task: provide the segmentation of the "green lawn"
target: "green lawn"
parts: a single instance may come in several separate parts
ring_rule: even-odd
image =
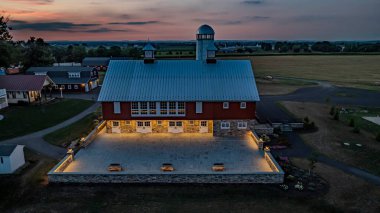
[[[80,120],[70,125],[48,134],[43,137],[44,140],[54,145],[61,146],[67,146],[69,142],[80,138],[85,136],[91,132],[96,125],[95,119],[99,118],[98,117],[96,113],[93,113],[86,116]]]
[[[350,120],[353,119],[356,126],[362,129],[372,133],[375,136],[380,133],[380,126],[364,119],[361,117],[365,116],[368,117],[376,116],[380,115],[380,108],[358,108],[353,110],[356,112],[354,112],[345,114],[344,112],[340,117],[343,122],[349,124]],[[368,112],[366,112],[362,110],[366,110]]]
[[[83,111],[94,103],[93,101],[83,100],[79,100],[65,99],[63,100],[59,100],[56,102],[42,105],[24,106],[10,106],[4,110],[0,111],[0,115],[1,114],[5,116],[4,120],[0,121],[0,141],[3,140],[28,134],[37,131],[53,126],[62,122],[78,114]]]

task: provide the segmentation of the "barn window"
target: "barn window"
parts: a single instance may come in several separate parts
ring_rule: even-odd
[[[202,113],[202,102],[196,102],[196,113],[199,113],[197,114]]]
[[[242,109],[246,109],[246,102],[241,102],[240,105],[241,110]]]
[[[120,114],[121,112],[120,106],[120,102],[114,102],[114,114]]]
[[[230,129],[230,122],[221,122],[221,129]]]
[[[229,107],[229,102],[223,102],[223,109],[228,109]]]
[[[238,129],[247,129],[247,122],[238,122]]]

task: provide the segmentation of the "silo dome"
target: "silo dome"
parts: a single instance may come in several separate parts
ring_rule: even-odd
[[[215,32],[212,27],[209,27],[211,26],[205,24],[205,25],[200,26],[197,31],[196,34],[198,35],[202,35],[200,34],[205,35],[205,34],[208,35],[214,35],[215,33]]]

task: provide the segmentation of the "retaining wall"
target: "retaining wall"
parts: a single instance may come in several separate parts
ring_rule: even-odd
[[[284,179],[284,174],[276,172],[272,173],[267,173],[243,174],[88,174],[66,173],[60,173],[48,174],[48,178],[50,183],[216,183],[223,183],[227,184],[236,183],[261,183],[265,184],[274,183],[282,183]]]

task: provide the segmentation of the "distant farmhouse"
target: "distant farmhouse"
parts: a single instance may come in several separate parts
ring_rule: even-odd
[[[51,92],[54,85],[53,81],[47,76],[22,75],[8,75],[4,76],[0,76],[0,88],[6,89],[7,98],[7,102],[12,104],[25,103],[41,102],[45,101],[51,97]]]
[[[99,71],[106,71],[108,67],[111,60],[128,60],[131,58],[127,57],[85,57],[82,61],[82,66],[85,67],[92,67]]]
[[[32,67],[27,70],[26,73],[32,75],[45,75],[51,78],[55,85],[52,91],[59,91],[61,90],[65,92],[88,92],[98,87],[99,82],[98,77],[98,71],[91,67],[69,66],[53,66],[51,67]]]
[[[0,89],[0,109],[2,109],[8,107],[8,103],[6,91],[5,89]]]
[[[10,174],[14,172],[19,168],[25,164],[24,151],[24,146],[22,145],[5,145],[1,144],[0,147],[0,174]]]

